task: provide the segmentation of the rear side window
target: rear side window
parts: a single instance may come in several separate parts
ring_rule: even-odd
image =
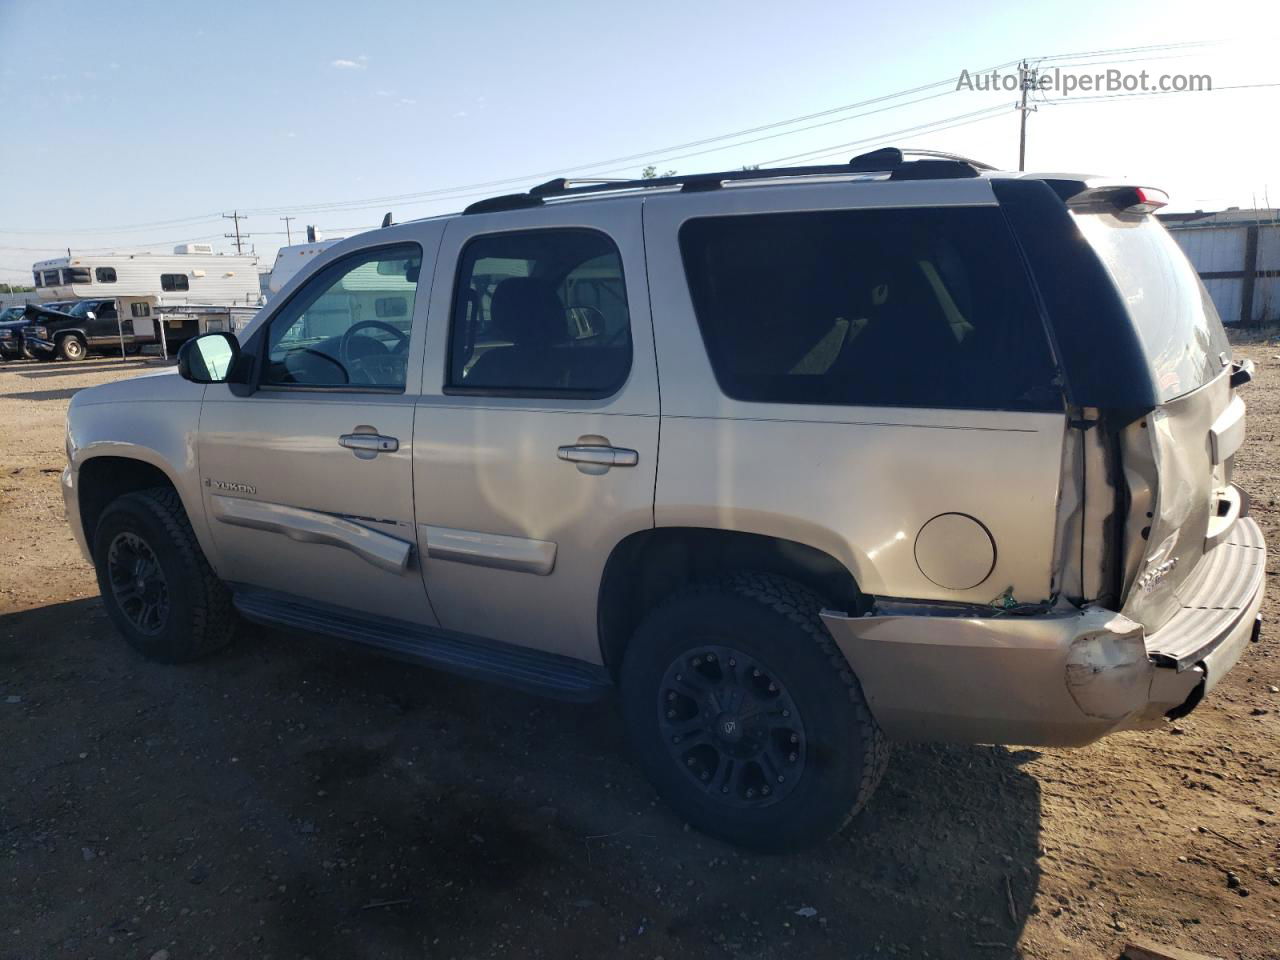
[[[630,323],[620,254],[611,239],[599,232],[580,229],[548,229],[477,237],[467,244],[460,259],[452,321],[448,386],[452,390],[552,396],[607,396],[618,389],[628,374],[631,361]]]
[[[98,282],[105,283],[113,283],[117,281],[117,276],[116,269],[112,267],[97,267],[94,272]]]
[[[1161,402],[1169,401],[1207,383],[1224,370],[1223,355],[1230,356],[1230,346],[1218,313],[1200,278],[1175,241],[1159,221],[1150,216],[1124,216],[1112,213],[1090,212],[1075,214],[1076,223],[1107,269],[1139,334]]]
[[[187,291],[189,288],[189,279],[187,275],[183,274],[162,274],[160,278],[162,290],[167,292],[182,291]]]
[[[721,390],[735,399],[760,402],[979,409],[1059,410],[1063,403],[1047,338],[1021,261],[998,209],[977,207],[806,212],[694,219],[681,227],[680,244],[695,312]]]

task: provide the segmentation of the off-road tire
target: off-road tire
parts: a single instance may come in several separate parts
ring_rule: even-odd
[[[620,671],[621,702],[627,734],[641,766],[666,801],[694,828],[733,843],[765,851],[786,851],[813,844],[842,829],[865,806],[881,780],[888,761],[889,744],[869,710],[859,684],[819,616],[823,604],[815,593],[785,578],[764,574],[739,574],[718,583],[691,586],[676,593],[650,612],[630,642]],[[775,802],[746,810],[699,786],[674,756],[660,718],[663,683],[671,665],[689,652],[710,645],[734,649],[764,666],[786,691],[803,721],[807,748],[799,781]]]
[[[77,335],[69,334],[59,338],[57,342],[56,356],[59,360],[68,361],[82,361],[88,357],[88,350],[86,345]]]
[[[125,494],[108,505],[98,521],[93,540],[93,556],[103,602],[109,616],[131,646],[148,659],[164,663],[181,663],[198,659],[228,644],[234,637],[238,621],[228,588],[216,576],[199,546],[179,496],[172,488],[160,487]],[[164,625],[156,632],[142,631],[118,603],[110,580],[108,558],[113,543],[121,534],[139,537],[153,553],[166,581],[168,610]]]

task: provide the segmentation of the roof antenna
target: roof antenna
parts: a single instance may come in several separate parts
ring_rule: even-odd
[[[392,214],[389,210],[385,215],[382,221],[381,226],[383,228],[390,227],[393,223]]]

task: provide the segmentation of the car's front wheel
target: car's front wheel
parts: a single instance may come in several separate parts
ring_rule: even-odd
[[[226,645],[234,635],[236,616],[227,587],[219,580],[204,557],[176,491],[168,488],[154,488],[122,495],[104,510],[95,529],[93,553],[99,587],[108,615],[127,641],[147,658],[166,663],[188,662]]]
[[[653,611],[640,627],[627,650],[620,676],[623,710],[628,734],[642,767],[671,806],[697,829],[734,843],[765,850],[787,850],[813,843],[839,830],[867,802],[885,770],[889,746],[865,702],[860,687],[818,615],[821,603],[815,594],[793,582],[770,575],[751,574],[682,590]]]
[[[79,361],[85,359],[87,355],[87,346],[78,336],[68,335],[59,339],[57,346],[57,358],[66,361]]]

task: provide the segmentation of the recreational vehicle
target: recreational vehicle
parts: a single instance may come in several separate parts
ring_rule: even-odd
[[[271,271],[267,281],[268,295],[272,297],[279,293],[289,280],[315,257],[343,238],[335,238],[330,240],[316,239],[300,244],[286,246],[279,248]]]
[[[127,327],[131,322],[137,335],[142,335],[141,326],[153,331],[157,321],[163,323],[165,340],[178,343],[205,330],[202,318],[210,313],[208,307],[256,307],[262,303],[256,255],[217,255],[210,244],[181,244],[171,254],[117,253],[62,257],[33,263],[33,277],[37,295],[43,300],[76,299],[115,300],[115,311]]]

